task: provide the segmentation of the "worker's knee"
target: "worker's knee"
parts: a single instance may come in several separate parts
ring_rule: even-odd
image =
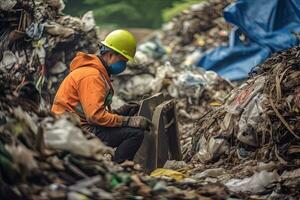
[[[144,136],[144,130],[135,128],[132,128],[133,137],[135,137],[141,140],[143,140]]]

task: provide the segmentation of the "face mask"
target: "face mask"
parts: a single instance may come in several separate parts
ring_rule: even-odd
[[[110,65],[108,68],[108,72],[111,74],[115,75],[120,73],[124,71],[126,68],[126,62],[124,61],[119,61],[115,63]]]

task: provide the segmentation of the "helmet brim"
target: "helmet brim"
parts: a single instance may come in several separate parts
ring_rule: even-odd
[[[116,52],[120,54],[126,58],[130,61],[136,62],[135,61],[135,59],[127,54],[117,49],[111,45],[110,45],[104,41],[101,41],[100,43],[106,46],[107,47],[108,47]]]

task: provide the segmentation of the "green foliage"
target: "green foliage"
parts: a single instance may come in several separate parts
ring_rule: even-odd
[[[164,23],[165,22],[170,21],[173,17],[177,15],[184,10],[188,8],[193,4],[199,3],[200,2],[204,0],[182,0],[184,1],[175,2],[171,8],[167,8],[163,10],[163,15],[162,15]]]
[[[66,0],[66,7],[65,12],[76,16],[80,16],[84,13],[89,10],[93,10],[96,21],[98,25],[103,26],[131,27],[150,28],[159,28],[163,22],[163,12],[166,8],[170,8],[174,5],[177,6],[176,2],[187,3],[187,1],[193,1],[191,0]]]

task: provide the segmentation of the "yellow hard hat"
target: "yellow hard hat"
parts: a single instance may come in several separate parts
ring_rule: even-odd
[[[134,60],[135,53],[136,51],[136,47],[137,43],[135,38],[129,31],[123,30],[116,30],[114,31],[113,31],[107,35],[104,41],[101,41],[101,43],[107,47],[108,47],[117,52],[125,57],[129,60]]]

